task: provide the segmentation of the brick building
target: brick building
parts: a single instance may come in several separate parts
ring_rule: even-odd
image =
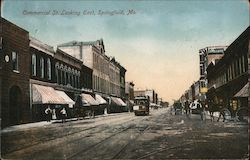
[[[238,108],[243,107],[249,107],[248,102],[249,95],[248,66],[249,62],[248,59],[249,55],[250,35],[250,27],[249,27],[226,49],[224,57],[216,63],[211,63],[208,67],[207,72],[208,72],[207,76],[208,80],[208,89],[209,89],[207,94],[210,104],[215,105],[219,105],[225,107],[229,109],[234,116]]]
[[[223,57],[225,49],[228,47],[226,46],[209,46],[211,47],[206,47],[202,49],[199,50],[200,69],[200,81],[199,79],[200,85],[199,83],[200,88],[200,92],[201,94],[199,98],[201,101],[205,101],[206,100],[207,84],[207,69],[208,65],[212,62],[214,63],[216,62]]]
[[[2,44],[0,58],[0,86],[1,108],[1,121],[2,127],[17,124],[29,122],[31,121],[31,115],[29,107],[30,105],[29,93],[30,89],[29,81],[30,75],[29,37],[29,33],[25,30],[21,28],[1,17],[1,42]]]

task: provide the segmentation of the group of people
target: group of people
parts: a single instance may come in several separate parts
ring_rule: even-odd
[[[49,105],[45,110],[45,113],[47,122],[50,122],[52,118],[52,110]],[[62,123],[66,122],[67,114],[65,107],[63,107],[60,111],[61,116],[62,120]]]
[[[209,111],[212,122],[214,119],[214,115],[213,117],[214,112],[219,112],[219,116],[217,120],[218,122],[222,117],[223,119],[223,123],[226,119],[226,110],[228,109],[224,108],[220,108],[218,109],[212,106],[209,107],[208,104],[204,103],[202,103],[202,102],[198,100],[190,103],[187,101],[184,103],[184,106],[185,114],[188,115],[192,113],[192,110],[197,112],[201,116],[201,120],[205,120],[205,111]]]

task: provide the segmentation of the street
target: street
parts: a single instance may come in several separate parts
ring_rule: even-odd
[[[229,122],[213,122],[207,117],[207,121],[201,121],[199,115],[191,115],[188,117],[185,115],[172,115],[169,108],[165,109],[151,110],[150,116],[136,116],[132,113],[122,113],[105,116],[100,116],[94,119],[74,120],[65,123],[57,122],[52,123],[46,122],[42,123],[43,125],[33,127],[21,128],[13,130],[7,128],[1,131],[1,153],[2,159],[95,159],[216,159],[235,159],[248,158],[248,145],[249,141],[248,132],[248,123],[228,121]]]

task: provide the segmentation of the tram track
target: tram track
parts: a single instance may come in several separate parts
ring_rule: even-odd
[[[156,154],[158,154],[167,150],[170,150],[185,146],[192,144],[194,143],[192,142],[188,142],[190,143],[186,143],[181,145],[177,145],[175,146],[162,148],[158,150],[154,151],[151,152],[140,157],[134,158],[135,159],[146,159],[146,158]]]
[[[122,130],[113,134],[112,134],[106,138],[105,138],[102,140],[88,147],[87,149],[85,148],[66,157],[65,159],[74,159],[81,154],[82,154],[89,151],[95,147],[96,147],[103,144],[104,143],[110,140],[116,136],[125,132],[129,130],[130,129],[132,129],[137,126],[136,125],[135,123],[131,124],[129,126]],[[138,119],[134,118],[134,120],[140,121],[151,118],[153,117],[145,117],[141,119]],[[126,147],[129,143],[125,145],[122,150],[121,149],[114,157],[114,158],[121,152],[122,152],[123,149],[127,148]],[[143,131],[147,129],[149,127],[147,126]],[[105,129],[102,131],[107,130],[109,129]]]
[[[142,130],[140,130],[140,132],[135,138],[130,140],[127,144],[122,147],[119,152],[114,155],[111,159],[119,159],[120,158],[123,151],[127,149],[125,148],[129,148],[127,147],[129,146],[137,139],[147,130],[151,127],[147,126]]]
[[[153,118],[152,114],[151,116],[141,117],[133,117],[119,118],[111,121],[113,122],[108,124],[104,122],[100,121],[102,123],[91,127],[89,127],[73,132],[64,134],[53,138],[49,138],[49,140],[48,141],[44,141],[40,140],[38,142],[31,145],[19,148],[16,150],[4,154],[4,157],[9,158],[20,158],[19,156],[23,157],[25,159],[36,155],[40,155],[41,151],[42,153],[49,152],[52,156],[54,152],[50,152],[52,148],[56,148],[57,150],[56,152],[59,157],[57,158],[61,157],[60,152],[65,146],[67,143],[67,148],[71,143],[73,147],[74,146],[78,144],[80,144],[85,141],[85,143],[92,139],[93,135],[100,133],[105,133],[105,131],[109,131],[107,133],[113,129],[123,129],[98,142],[82,149],[82,147],[78,148],[76,152],[75,151],[66,153],[63,157],[62,159],[74,159],[80,154],[92,149],[92,148],[108,141],[117,135],[118,135],[127,131],[127,130],[135,128],[139,121],[141,121],[148,120]],[[122,148],[116,155],[114,155],[113,159],[119,157],[119,154],[128,147],[132,140],[130,142],[123,147]],[[141,128],[140,134],[142,134],[148,127],[148,126]],[[95,139],[94,141],[90,141],[90,143],[95,142]],[[121,121],[122,123],[122,127],[120,127]],[[132,122],[133,121],[132,125],[128,122]],[[112,128],[110,128],[109,125],[111,124]],[[124,126],[129,125],[128,128]],[[133,140],[137,139],[139,135],[138,136]],[[89,133],[84,133],[87,132]]]
[[[45,145],[54,141],[57,141],[65,139],[65,137],[69,137],[70,136],[72,137],[83,132],[90,131],[93,129],[97,128],[101,128],[105,126],[107,124],[103,123],[105,124],[100,124],[90,127],[85,128],[80,130],[78,130],[74,132],[63,134],[59,136],[51,138],[43,139],[39,139],[37,142],[30,145],[27,145],[23,147],[17,148],[19,149],[11,150],[9,151],[4,153],[2,152],[3,155],[8,157],[8,156],[16,153],[26,151],[24,150],[29,150],[29,149],[39,145]],[[127,117],[125,121],[122,121],[125,123],[130,121],[136,118]],[[72,141],[73,142],[74,142],[80,139],[88,137],[89,136],[88,134]],[[104,129],[99,131],[100,132],[107,130],[108,129]]]

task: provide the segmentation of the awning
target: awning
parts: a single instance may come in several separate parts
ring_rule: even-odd
[[[235,97],[249,97],[249,83],[247,83],[238,93],[233,96]]]
[[[111,97],[112,102],[117,105],[120,106],[127,106],[126,103],[123,102],[122,99],[115,97]]]
[[[121,98],[117,98],[117,99],[121,105],[122,106],[127,106],[126,103],[125,104]]]
[[[100,104],[89,94],[85,94],[83,93],[81,94],[83,105],[83,106],[98,105]]]
[[[45,86],[34,84],[32,84],[32,104],[67,104],[67,103],[55,90],[51,87]]]
[[[73,106],[75,103],[65,92],[56,90],[56,91],[66,102],[69,106],[69,108],[73,108]]]
[[[121,104],[118,99],[119,98],[114,97],[110,97],[112,102],[117,105],[120,106],[121,106]]]
[[[98,103],[101,104],[107,104],[107,101],[101,96],[97,94],[95,94],[95,98]]]

